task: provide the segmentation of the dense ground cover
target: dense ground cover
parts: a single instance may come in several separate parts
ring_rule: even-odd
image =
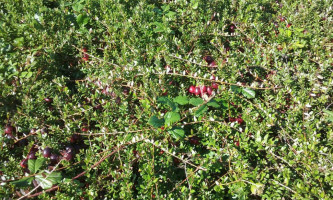
[[[333,199],[333,162],[332,158],[333,136],[332,126],[333,118],[333,64],[332,1],[239,1],[217,0],[211,1],[189,0],[162,1],[148,0],[133,1],[129,0],[100,1],[94,0],[57,1],[49,0],[19,1],[3,0],[0,4],[0,127],[0,171],[1,181],[0,196],[9,198],[66,199],[296,199]]]

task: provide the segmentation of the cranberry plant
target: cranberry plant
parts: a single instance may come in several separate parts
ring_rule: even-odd
[[[333,199],[333,161],[332,157],[333,137],[333,61],[332,6],[330,1],[226,1],[183,0],[179,1],[123,0],[104,1],[90,0],[56,1],[52,0],[18,1],[0,1],[0,93],[0,145],[0,171],[1,181],[0,196],[4,198],[69,199],[293,199]]]

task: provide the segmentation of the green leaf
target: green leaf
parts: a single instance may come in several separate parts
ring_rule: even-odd
[[[61,182],[63,177],[62,176],[61,172],[52,172],[52,173],[47,175],[47,180],[51,181],[53,184],[56,184]]]
[[[176,122],[180,120],[180,114],[176,112],[167,112],[164,117],[165,121],[165,125],[171,125]]]
[[[14,40],[14,46],[21,47],[23,46],[24,42],[24,37],[20,37],[15,39]]]
[[[195,106],[196,106],[200,105],[204,103],[204,100],[200,98],[191,98],[189,102],[191,104]]]
[[[19,180],[11,182],[11,184],[12,184],[18,187],[26,187],[30,185],[34,178],[35,177],[26,177],[24,178],[23,178]]]
[[[36,181],[40,184],[43,189],[47,189],[51,188],[54,184],[61,183],[63,177],[62,176],[61,172],[53,172],[49,174],[38,174],[34,177],[36,177]]]
[[[166,16],[171,18],[178,13],[171,11],[167,13]]]
[[[77,23],[80,25],[78,26],[83,26],[87,24],[89,21],[89,17],[86,15],[81,14],[77,16]]]
[[[39,174],[35,176],[36,178],[36,180],[40,185],[43,189],[48,189],[52,187],[53,185],[52,181],[47,179],[46,180],[46,176],[45,179],[42,174]],[[46,174],[43,175],[47,176]]]
[[[163,126],[164,124],[164,119],[160,119],[157,117],[153,115],[154,116],[151,116],[148,122],[148,124],[156,128],[159,128]]]
[[[215,99],[211,99],[210,102],[207,103],[207,106],[214,107],[215,108],[219,108],[220,106],[220,105]]]
[[[181,105],[185,105],[189,103],[187,102],[189,102],[187,97],[185,96],[177,96],[174,100],[174,102],[180,104]]]
[[[250,99],[255,98],[255,91],[248,88],[243,88],[242,90],[242,94],[246,97]]]
[[[157,100],[158,103],[161,103],[169,106],[172,110],[173,111],[178,111],[178,109],[177,104],[176,104],[167,97],[159,97]]]
[[[33,160],[29,159],[28,162],[28,168],[32,174],[36,173],[44,163],[46,159],[44,158],[38,158],[37,160]]]
[[[174,127],[168,131],[171,136],[178,140],[179,139],[183,139],[185,136],[185,132],[182,128],[178,127]]]
[[[72,7],[74,11],[79,12],[84,8],[84,4],[83,6],[80,2],[76,3],[72,6]]]
[[[264,185],[259,183],[255,184],[251,184],[251,192],[253,195],[257,195],[259,196],[263,194],[264,189]]]
[[[199,3],[197,2],[195,2],[192,7],[195,11],[198,7]]]
[[[154,32],[157,32],[155,33],[160,32],[164,32],[165,28],[164,24],[163,24],[159,22],[155,22],[152,24],[156,25],[156,29],[155,27]]]
[[[195,112],[195,116],[197,117],[201,115],[208,110],[208,109],[207,105],[203,105],[199,107]]]
[[[237,94],[237,93],[241,93],[241,88],[239,86],[231,85],[230,87],[231,91],[232,91]]]

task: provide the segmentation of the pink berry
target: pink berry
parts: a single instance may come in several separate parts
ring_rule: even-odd
[[[236,121],[240,124],[241,124],[245,121],[243,119],[239,117],[239,118],[236,119]]]
[[[88,54],[84,54],[83,58],[81,58],[85,61],[89,61],[89,55]]]
[[[229,117],[229,122],[234,122],[238,119],[232,117]]]
[[[190,92],[188,93],[194,94],[195,92],[195,86],[190,86],[188,91]]]
[[[10,125],[6,125],[5,128],[5,134],[12,134],[14,131],[14,127]]]
[[[47,103],[52,103],[53,101],[53,99],[48,97],[43,99],[45,100],[44,101]]]
[[[88,132],[89,129],[86,127],[82,127],[81,130],[83,132]]]
[[[20,166],[23,168],[27,168],[28,166],[28,159],[25,159],[20,162]]]
[[[239,141],[234,141],[234,143],[238,148],[239,146]]]
[[[214,89],[218,89],[218,84],[214,82],[212,84],[212,88]]]
[[[195,90],[194,94],[196,95],[200,95],[201,94],[200,87],[196,87]]]
[[[213,90],[212,89],[209,85],[207,88],[207,93],[209,96],[212,95]]]
[[[230,24],[229,28],[229,32],[232,33],[234,33],[236,28],[237,27],[233,24]]]
[[[211,75],[210,80],[216,80],[216,77],[213,75]]]
[[[35,153],[29,153],[27,157],[27,159],[34,160],[38,158],[36,156]]]

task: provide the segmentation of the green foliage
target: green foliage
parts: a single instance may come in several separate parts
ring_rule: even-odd
[[[333,147],[333,104],[332,11],[330,1],[242,1],[182,0],[178,1],[124,0],[101,1],[97,0],[55,0],[15,1],[5,0],[0,3],[0,173],[1,178],[0,197],[17,199],[26,195],[36,199],[333,199],[332,151]],[[189,93],[190,86],[212,88],[212,94],[193,95]],[[44,158],[43,150],[50,146],[52,158]]]

